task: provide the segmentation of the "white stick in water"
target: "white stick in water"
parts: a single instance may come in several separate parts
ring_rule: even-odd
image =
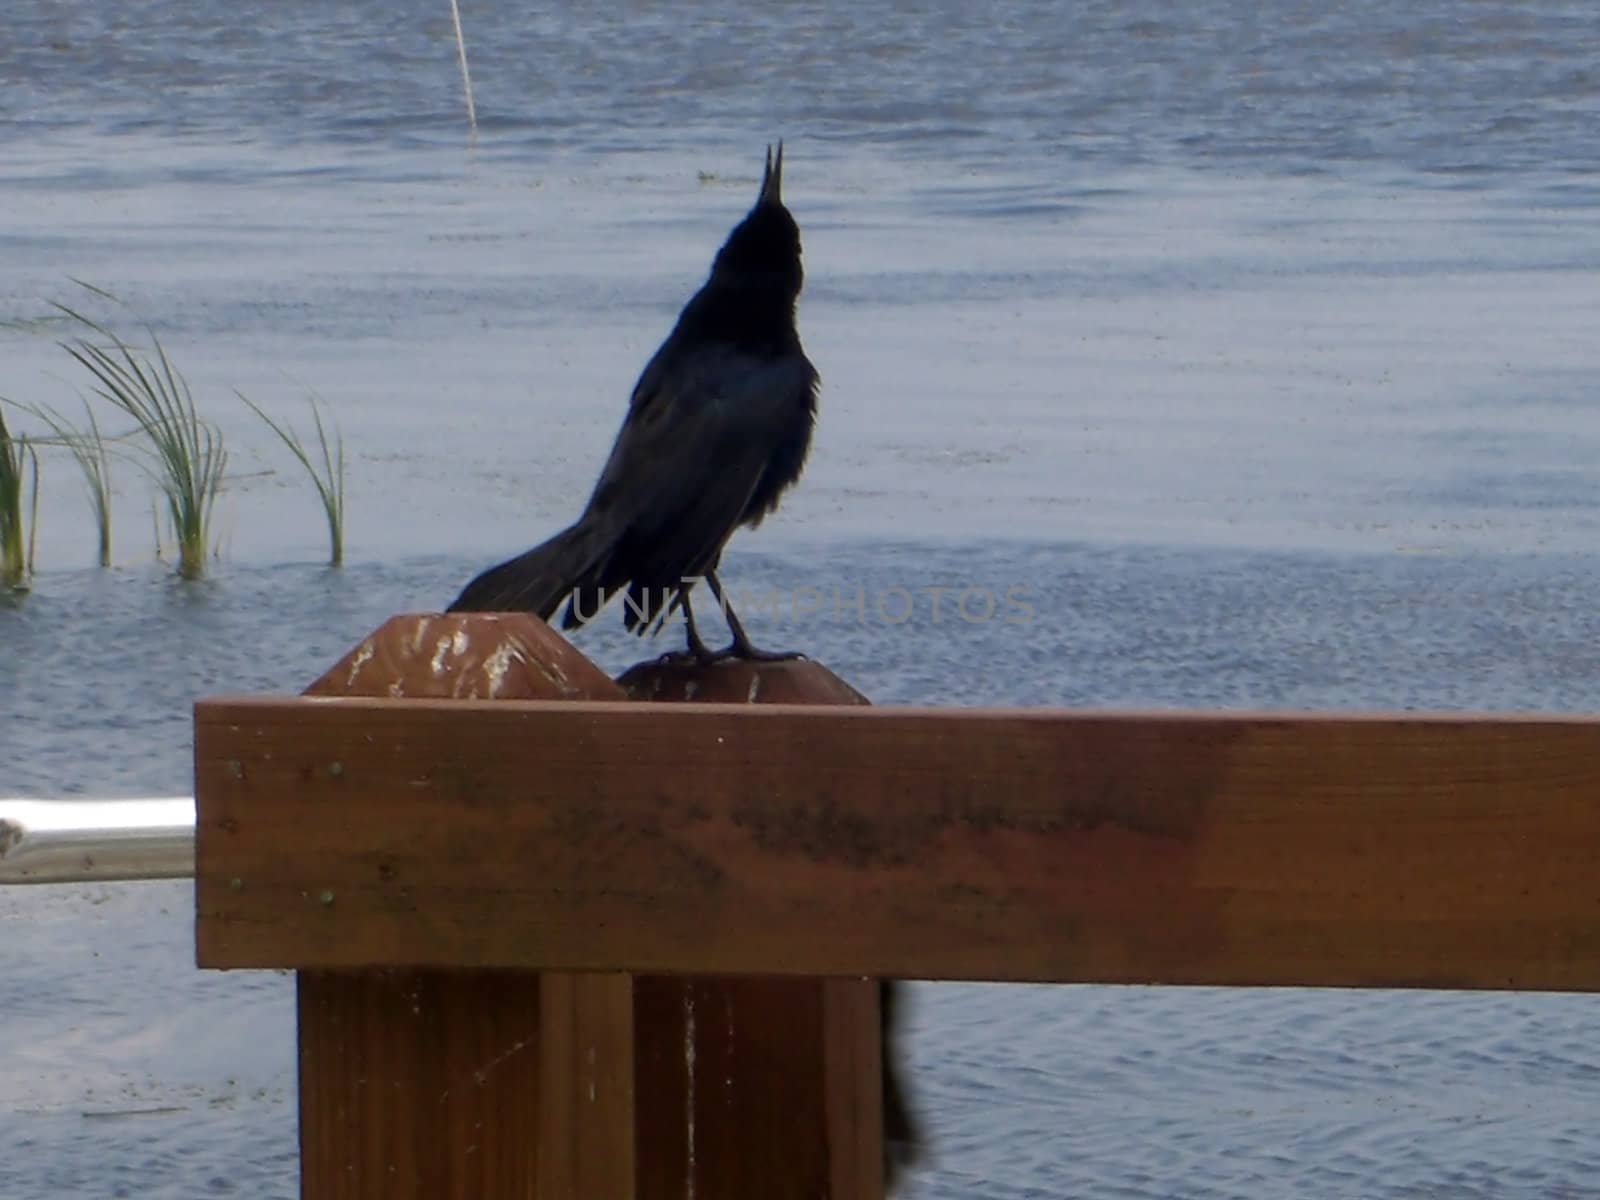
[[[461,22],[457,0],[451,0],[451,8],[466,99],[471,130],[476,133],[475,108]]]

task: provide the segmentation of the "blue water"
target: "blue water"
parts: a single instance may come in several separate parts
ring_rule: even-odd
[[[1583,0],[1534,0],[1528,3],[1220,3],[1176,11],[1164,4],[1092,1],[1054,12],[1013,0],[977,8],[953,3],[847,5],[813,1],[772,12],[727,0],[693,4],[571,4],[539,13],[470,2],[462,9],[481,123],[495,154],[513,157],[545,149],[581,154],[716,142],[768,129],[849,146],[871,156],[913,155],[952,167],[1055,155],[1092,167],[1144,164],[1337,174],[1356,164],[1478,178],[1533,171],[1586,178],[1596,162],[1594,49],[1600,15]],[[456,141],[464,116],[447,3],[283,3],[242,20],[234,7],[156,0],[109,5],[70,1],[11,15],[0,116],[17,137],[145,132],[296,151],[308,142],[378,156]]]
[[[123,3],[41,5],[8,15],[0,40],[0,318],[36,317],[55,299],[156,328],[233,451],[213,578],[185,586],[156,557],[149,486],[131,461],[116,464],[115,570],[92,570],[93,532],[70,459],[46,455],[34,592],[0,604],[0,792],[99,795],[188,791],[190,703],[217,691],[296,691],[392,612],[439,608],[474,570],[569,521],[599,467],[634,377],[753,194],[765,142],[787,139],[785,191],[806,238],[803,338],[824,379],[821,424],[806,478],[775,521],[734,541],[725,577],[738,594],[1024,588],[1033,616],[1024,626],[940,615],[761,614],[757,640],[804,648],[882,703],[1600,711],[1599,495],[1600,9],[1586,3],[1079,5],[671,5],[463,6],[480,129],[469,139],[447,5]],[[917,986],[908,1015],[914,1091],[936,1145],[908,1191],[915,1197],[1571,1197],[1600,1195],[1600,1003],[1568,995]],[[0,1197],[296,1195],[291,985],[284,975],[194,971],[186,884],[0,890]],[[313,390],[339,419],[349,451],[349,566],[329,573],[315,498],[233,389],[302,426]],[[81,379],[45,329],[0,335],[0,395],[76,410]],[[613,670],[649,652],[606,623],[578,642]],[[71,277],[114,291],[131,311],[88,298]]]

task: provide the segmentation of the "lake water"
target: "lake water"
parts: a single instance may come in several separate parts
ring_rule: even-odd
[[[190,703],[209,692],[295,692],[390,613],[440,608],[475,570],[570,521],[598,470],[636,375],[753,196],[766,141],[786,138],[785,193],[806,239],[802,335],[824,378],[820,429],[807,475],[776,520],[735,540],[725,574],[735,593],[1025,587],[1035,616],[1026,626],[949,618],[768,614],[750,621],[758,641],[804,648],[882,703],[1600,711],[1600,274],[1600,10],[1591,3],[1243,4],[908,4],[462,6],[481,130],[469,140],[447,4],[281,2],[250,13],[206,0],[66,0],[8,15],[0,45],[0,318],[85,299],[73,277],[113,291],[154,325],[233,451],[214,577],[184,586],[155,558],[148,484],[119,466],[113,571],[92,570],[93,531],[71,461],[46,458],[34,592],[0,604],[0,792],[100,795],[190,790]],[[1600,1197],[1600,1000],[1572,995],[916,986],[908,1015],[915,1095],[936,1143],[911,1197]],[[291,980],[279,974],[195,972],[187,884],[0,890],[0,1197],[296,1195]],[[349,455],[348,567],[329,573],[316,499],[233,389],[305,427],[304,396],[321,395],[344,429]],[[83,378],[47,335],[0,336],[0,395],[72,409]],[[606,621],[577,641],[611,669],[651,653]]]

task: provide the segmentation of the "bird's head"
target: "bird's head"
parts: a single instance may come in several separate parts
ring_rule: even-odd
[[[729,282],[782,283],[791,300],[799,294],[803,280],[800,237],[797,224],[781,199],[783,144],[779,141],[776,156],[769,145],[762,183],[755,204],[747,215],[731,233],[716,257],[712,278],[721,277]]]

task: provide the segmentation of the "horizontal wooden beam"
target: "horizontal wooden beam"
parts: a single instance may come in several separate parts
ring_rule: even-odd
[[[202,700],[196,707],[198,949],[203,967],[349,967],[401,965],[1084,982],[1600,990],[1600,722],[1588,719],[1099,713],[708,705],[255,698]]]

